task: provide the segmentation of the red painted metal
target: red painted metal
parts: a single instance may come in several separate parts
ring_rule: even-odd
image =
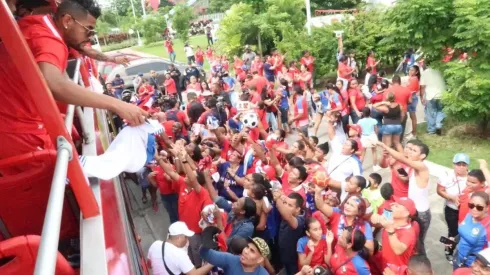
[[[6,1],[1,1],[0,6],[0,37],[13,61],[18,70],[23,72],[21,76],[27,87],[27,93],[34,102],[52,141],[56,145],[56,138],[61,135],[71,142],[71,137],[65,128],[53,98],[29,49],[7,5]],[[75,196],[79,205],[84,218],[88,218],[99,215],[99,208],[93,193],[86,180],[79,162],[76,150],[72,142],[73,150],[73,160],[69,162],[68,173],[68,177]]]

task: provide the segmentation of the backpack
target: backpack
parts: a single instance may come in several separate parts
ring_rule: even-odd
[[[179,122],[179,120],[177,116],[178,111],[174,110],[170,110],[166,112],[167,119],[168,121],[173,120],[171,121]]]

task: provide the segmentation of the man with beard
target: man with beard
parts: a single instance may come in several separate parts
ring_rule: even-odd
[[[91,0],[77,1],[65,0],[58,8],[54,16],[46,15],[27,16],[19,21],[19,27],[48,86],[55,100],[61,103],[111,110],[132,125],[143,124],[147,113],[136,106],[120,101],[113,97],[92,92],[75,84],[65,76],[69,47],[82,52],[95,33],[96,18],[100,15],[100,8]],[[3,42],[0,46],[0,82],[4,85],[0,85],[0,99],[4,104],[0,111],[0,115],[4,118],[0,122],[0,143],[10,145],[0,148],[0,159],[38,150],[54,148],[40,116],[32,99],[25,96],[27,88]]]

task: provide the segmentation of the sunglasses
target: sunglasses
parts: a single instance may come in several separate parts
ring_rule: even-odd
[[[471,209],[477,208],[476,209],[476,210],[481,211],[483,211],[485,207],[480,205],[477,205],[472,203],[468,203],[468,207]]]
[[[76,23],[83,27],[86,31],[88,36],[93,36],[97,34],[96,30],[88,28],[88,27],[82,24],[78,21],[75,19],[73,19]]]

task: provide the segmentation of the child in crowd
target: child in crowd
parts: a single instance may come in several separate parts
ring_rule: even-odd
[[[314,218],[310,218],[306,219],[305,226],[305,231],[306,235],[298,240],[297,245],[297,250],[299,261],[298,260],[299,269],[306,265],[313,266],[311,267],[320,266],[326,267],[325,256],[327,249],[327,244],[325,239],[325,235],[323,235],[322,228],[320,222]]]
[[[378,208],[384,201],[383,197],[381,195],[380,189],[379,187],[382,181],[382,176],[377,173],[374,173],[370,174],[368,179],[369,183],[369,186],[362,191],[362,196],[367,199],[370,205],[370,210],[372,211],[367,211],[373,213],[377,213]]]
[[[362,132],[360,140],[363,148],[361,156],[361,160],[364,159],[366,152],[367,148],[371,148],[373,161],[373,171],[376,172],[382,168],[378,165],[376,149],[376,143],[378,140],[377,136],[378,134],[377,120],[370,116],[370,110],[367,106],[362,109],[362,118],[358,121],[358,125],[361,127]]]

